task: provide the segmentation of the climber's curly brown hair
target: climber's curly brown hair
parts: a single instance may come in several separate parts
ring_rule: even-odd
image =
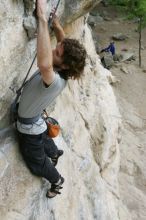
[[[60,72],[59,73],[61,77],[67,80],[70,78],[77,79],[79,79],[83,73],[84,68],[85,64],[86,56],[86,51],[83,45],[78,42],[80,41],[73,39],[65,38],[62,42],[64,48],[63,59],[63,64],[64,64],[69,68],[65,70],[63,70]]]

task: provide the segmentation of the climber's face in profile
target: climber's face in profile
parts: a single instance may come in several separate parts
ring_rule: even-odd
[[[59,42],[56,46],[55,50],[54,48],[52,52],[53,56],[53,65],[58,68],[62,69],[66,69],[64,64],[63,63],[63,57],[64,51],[64,47],[62,42]]]

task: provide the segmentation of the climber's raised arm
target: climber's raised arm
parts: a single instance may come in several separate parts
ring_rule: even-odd
[[[37,44],[37,64],[39,68],[44,82],[48,85],[49,85],[53,82],[55,75],[53,71],[53,60],[52,51],[48,26],[47,12],[46,11],[47,5],[46,0],[37,0],[37,7],[38,25]]]
[[[58,16],[54,16],[52,24],[53,29],[57,40],[57,42],[59,42],[63,41],[64,37],[65,39],[65,34],[63,29],[57,17]]]

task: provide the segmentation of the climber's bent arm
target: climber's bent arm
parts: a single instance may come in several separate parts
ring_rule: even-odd
[[[52,23],[53,28],[57,41],[58,42],[64,41],[63,40],[65,37],[65,33],[60,23],[59,22],[58,18],[55,16]]]

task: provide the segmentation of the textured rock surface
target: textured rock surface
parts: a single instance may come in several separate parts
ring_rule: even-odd
[[[66,17],[66,22],[77,20],[65,28],[67,35],[80,39],[87,49],[88,55],[87,63],[83,79],[79,81],[69,81],[68,85],[54,105],[51,115],[58,119],[62,127],[62,131],[60,136],[55,141],[58,146],[63,149],[65,153],[58,163],[57,167],[66,180],[61,195],[51,200],[46,199],[45,195],[48,184],[45,180],[32,176],[25,166],[19,153],[14,135],[10,127],[9,132],[1,133],[0,156],[0,219],[9,220],[13,219],[18,220],[46,220],[50,219],[63,220],[80,220],[84,219],[89,220],[130,220],[130,215],[120,199],[118,183],[118,179],[120,156],[118,142],[119,138],[120,120],[120,116],[118,111],[114,94],[108,80],[112,80],[110,73],[102,67],[96,54],[90,30],[85,22],[85,17],[75,20],[90,9],[95,1],[61,1],[61,6],[65,13],[61,16],[63,21]],[[12,98],[12,93],[9,87],[15,88],[23,78],[33,58],[35,49],[35,40],[28,41],[26,33],[23,27],[23,19],[26,12],[24,8],[23,1],[13,1],[7,0],[0,3],[1,12],[0,17],[1,22],[0,25],[1,30],[0,41],[1,46],[0,59],[1,70],[0,75],[1,84],[0,87],[0,115],[1,129],[8,125],[5,115]],[[27,9],[27,16],[31,14],[34,9],[33,2],[25,1],[31,3]]]
[[[100,0],[79,0],[77,1],[71,0],[65,1],[67,0],[61,0],[58,8],[57,13],[61,19],[64,25],[72,22],[78,18],[84,15],[88,12],[100,2]],[[25,12],[26,16],[24,20],[24,26],[30,39],[34,38],[34,33],[35,33],[34,29],[36,29],[36,24],[32,18],[35,7],[35,0],[30,1],[26,0],[24,0],[25,8]],[[56,7],[57,1],[58,0],[50,0],[48,3],[48,15],[49,17],[51,7],[52,8],[54,8],[55,5]],[[32,30],[31,28],[32,26]],[[32,31],[33,29],[33,33]]]
[[[26,73],[26,71],[29,67],[35,50],[35,42],[33,41],[28,42],[26,32],[23,27],[24,9],[23,1],[13,1],[7,0],[9,1],[1,1],[0,4],[0,31],[1,29],[0,36],[0,49],[1,47],[0,56],[0,65],[1,67],[0,74],[0,122],[1,120],[0,126],[1,128],[8,124],[7,119],[5,116],[9,108],[13,93],[10,89],[10,87],[15,88],[17,87],[18,82],[20,82]]]

